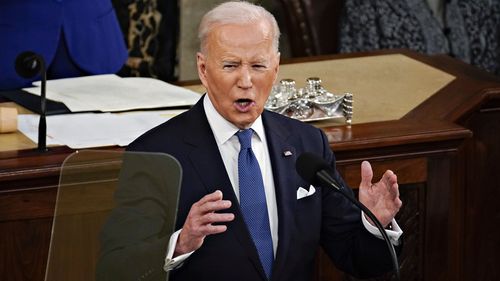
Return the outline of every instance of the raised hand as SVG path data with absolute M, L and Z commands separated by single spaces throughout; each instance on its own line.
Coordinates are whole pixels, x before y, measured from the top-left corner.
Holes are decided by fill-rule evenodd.
M 206 236 L 209 235 L 221 233 L 227 230 L 227 226 L 218 224 L 213 226 L 214 223 L 222 223 L 232 221 L 234 218 L 234 214 L 230 213 L 216 213 L 214 212 L 229 208 L 231 205 L 231 201 L 227 200 L 222 200 L 223 196 L 221 191 L 218 190 L 205 196 L 192 205 L 182 229 L 177 242 L 174 254 L 176 256 L 194 251 L 201 247 Z
M 361 182 L 359 188 L 359 200 L 374 214 L 384 227 L 388 225 L 402 206 L 402 202 L 399 197 L 399 192 L 397 180 L 397 176 L 390 170 L 386 171 L 378 182 L 372 184 L 373 172 L 370 163 L 367 161 L 363 161 L 361 165 Z

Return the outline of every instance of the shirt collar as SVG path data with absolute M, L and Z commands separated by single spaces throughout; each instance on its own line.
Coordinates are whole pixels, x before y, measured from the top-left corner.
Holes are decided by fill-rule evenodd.
M 223 116 L 218 113 L 211 101 L 207 93 L 203 102 L 206 116 L 215 137 L 217 144 L 221 145 L 228 141 L 235 133 L 240 129 L 230 122 L 226 120 Z M 264 129 L 261 114 L 259 116 L 251 126 L 250 126 L 254 131 L 258 137 L 262 142 L 264 134 Z

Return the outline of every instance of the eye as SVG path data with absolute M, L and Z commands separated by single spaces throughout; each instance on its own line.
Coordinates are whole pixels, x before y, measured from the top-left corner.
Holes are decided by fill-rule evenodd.
M 263 64 L 253 64 L 252 66 L 254 69 L 263 70 L 267 69 L 267 66 Z
M 231 70 L 236 68 L 238 66 L 235 64 L 223 64 L 223 69 L 227 70 Z

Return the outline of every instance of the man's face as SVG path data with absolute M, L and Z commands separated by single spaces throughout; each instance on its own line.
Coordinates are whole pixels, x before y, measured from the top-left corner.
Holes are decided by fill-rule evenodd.
M 242 129 L 247 128 L 255 121 L 262 112 L 267 99 L 277 76 L 279 61 L 279 54 L 273 49 L 271 28 L 264 21 L 258 24 L 226 25 L 216 26 L 207 36 L 205 54 L 197 53 L 197 63 L 199 76 L 207 91 L 209 97 L 217 111 L 227 120 Z

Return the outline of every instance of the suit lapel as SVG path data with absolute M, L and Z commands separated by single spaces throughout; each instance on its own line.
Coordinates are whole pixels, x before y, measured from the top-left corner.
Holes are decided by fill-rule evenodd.
M 221 157 L 212 132 L 203 110 L 203 102 L 197 104 L 190 112 L 191 116 L 186 120 L 189 120 L 184 138 L 184 141 L 189 144 L 192 148 L 189 153 L 190 164 L 194 167 L 196 172 L 204 184 L 207 193 L 211 193 L 218 189 L 222 191 L 224 195 L 228 199 L 235 199 L 234 191 L 228 177 Z
M 248 255 L 255 267 L 261 274 L 265 281 L 266 275 L 260 263 L 259 257 L 242 216 L 238 201 L 228 176 L 212 131 L 210 127 L 204 111 L 202 99 L 188 113 L 193 115 L 186 119 L 189 121 L 184 139 L 185 142 L 192 146 L 192 150 L 189 153 L 190 163 L 194 168 L 201 179 L 208 194 L 213 192 L 218 189 L 223 192 L 224 199 L 232 201 L 232 205 L 228 212 L 235 214 L 235 220 L 228 224 L 228 231 L 234 234 L 234 238 L 238 240 Z
M 285 270 L 286 259 L 290 246 L 291 236 L 294 232 L 294 215 L 297 201 L 296 198 L 296 179 L 294 179 L 295 172 L 295 164 L 297 156 L 295 148 L 291 143 L 291 130 L 287 128 L 269 113 L 265 111 L 263 114 L 263 119 L 269 150 L 271 160 L 276 193 L 276 197 L 278 213 L 278 246 L 273 271 L 274 280 L 280 273 Z

